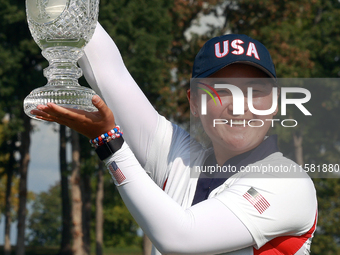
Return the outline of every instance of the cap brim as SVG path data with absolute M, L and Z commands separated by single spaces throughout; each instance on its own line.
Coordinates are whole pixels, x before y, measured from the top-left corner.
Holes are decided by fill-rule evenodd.
M 249 61 L 237 60 L 239 61 L 234 61 L 230 63 L 221 65 L 208 70 L 205 72 L 193 78 L 206 78 L 210 76 L 223 68 L 232 64 L 239 63 L 250 65 L 255 67 L 259 69 L 265 73 L 271 78 L 277 79 L 275 78 L 277 77 L 268 70 L 262 66 L 256 63 Z

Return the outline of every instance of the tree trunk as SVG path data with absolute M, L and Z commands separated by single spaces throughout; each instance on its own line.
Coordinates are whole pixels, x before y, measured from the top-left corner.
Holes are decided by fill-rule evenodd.
M 70 181 L 71 182 L 72 198 L 72 212 L 73 232 L 72 230 L 73 236 L 73 243 L 72 250 L 74 255 L 84 255 L 83 244 L 82 221 L 82 202 L 80 182 L 80 156 L 79 139 L 79 135 L 76 131 L 72 130 L 71 132 L 72 140 L 72 173 Z
M 91 219 L 91 185 L 90 181 L 91 181 L 89 174 L 85 173 L 84 172 L 81 176 L 82 197 L 83 204 L 82 205 L 82 222 L 83 238 L 83 242 L 84 250 L 86 255 L 90 255 L 91 241 L 90 237 Z
M 101 162 L 99 167 L 98 174 L 97 187 L 96 196 L 96 255 L 102 255 L 103 253 L 103 208 L 104 188 L 104 178 L 103 174 L 104 166 Z
M 303 166 L 304 162 L 303 157 L 303 146 L 302 148 L 303 137 L 301 133 L 299 132 L 294 132 L 293 137 L 294 144 L 295 156 L 296 163 Z
M 14 153 L 14 149 L 13 148 L 11 154 L 10 152 L 10 157 L 9 162 L 7 168 L 7 181 L 6 185 L 5 204 L 5 210 L 4 214 L 5 216 L 5 230 L 4 255 L 10 255 L 11 251 L 10 232 L 12 218 L 11 220 L 11 206 L 12 208 L 11 199 L 11 192 L 13 176 L 13 168 L 15 161 L 13 153 Z M 10 146 L 12 148 L 14 147 L 13 142 L 12 142 Z
M 10 255 L 11 251 L 10 235 L 11 217 L 11 198 L 10 200 L 11 194 L 11 190 L 13 173 L 12 169 L 9 169 L 7 175 L 6 193 L 5 202 L 5 236 L 4 251 L 4 255 Z
M 59 135 L 60 142 L 59 155 L 60 164 L 61 184 L 61 188 L 62 210 L 62 233 L 60 249 L 60 255 L 72 255 L 71 238 L 71 219 L 70 198 L 69 193 L 68 174 L 66 158 L 66 127 L 60 124 Z
M 152 244 L 150 240 L 145 233 L 143 236 L 143 255 L 151 255 L 152 248 Z
M 29 151 L 30 143 L 30 137 L 31 125 L 30 118 L 24 114 L 21 115 L 24 121 L 24 132 L 21 133 L 21 140 L 20 155 L 21 157 L 19 171 L 20 175 L 19 190 L 19 202 L 18 217 L 17 236 L 16 255 L 25 255 L 25 229 L 26 213 L 27 191 L 27 176 L 28 166 L 30 159 Z

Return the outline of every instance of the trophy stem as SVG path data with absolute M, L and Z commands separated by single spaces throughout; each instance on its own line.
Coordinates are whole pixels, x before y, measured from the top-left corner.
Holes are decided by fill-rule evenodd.
M 26 114 L 32 118 L 36 118 L 30 112 L 39 105 L 45 105 L 51 102 L 67 108 L 79 109 L 87 111 L 94 111 L 98 110 L 92 105 L 92 98 L 96 93 L 91 89 L 79 85 L 78 80 L 82 75 L 82 70 L 77 67 L 77 60 L 83 55 L 83 51 L 79 48 L 67 46 L 58 46 L 56 47 L 50 47 L 43 50 L 42 55 L 48 60 L 50 65 L 44 69 L 44 76 L 48 79 L 48 83 L 43 87 L 38 88 L 32 91 L 24 100 L 24 110 Z
M 67 86 L 80 86 L 78 80 L 83 74 L 81 69 L 77 66 L 77 62 L 81 57 L 85 53 L 83 53 L 82 49 L 74 47 L 66 46 L 59 46 L 55 47 L 51 47 L 47 48 L 42 51 L 42 55 L 49 61 L 49 66 L 44 69 L 44 75 L 48 80 L 47 86 L 54 86 L 58 85 Z

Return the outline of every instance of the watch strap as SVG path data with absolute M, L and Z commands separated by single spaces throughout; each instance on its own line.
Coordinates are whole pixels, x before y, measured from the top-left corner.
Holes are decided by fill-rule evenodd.
M 119 150 L 122 146 L 124 142 L 124 140 L 122 136 L 119 137 L 112 140 L 107 143 L 105 143 L 102 145 L 98 146 L 95 150 L 101 161 L 107 158 Z

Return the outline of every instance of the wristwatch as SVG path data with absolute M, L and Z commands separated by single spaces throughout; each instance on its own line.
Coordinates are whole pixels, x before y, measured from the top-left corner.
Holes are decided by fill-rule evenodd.
M 124 142 L 124 140 L 122 136 L 119 137 L 114 139 L 97 147 L 95 150 L 101 161 L 105 159 L 113 154 L 121 148 Z

